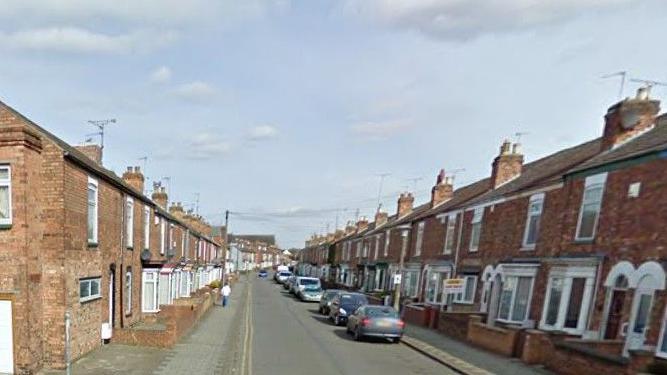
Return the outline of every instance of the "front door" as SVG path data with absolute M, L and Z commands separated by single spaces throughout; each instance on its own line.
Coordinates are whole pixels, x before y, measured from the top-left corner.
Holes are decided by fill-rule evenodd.
M 611 297 L 609 308 L 609 312 L 605 332 L 604 339 L 612 340 L 617 338 L 619 333 L 619 329 L 621 324 L 624 302 L 626 295 L 626 290 L 613 289 L 611 293 Z
M 631 316 L 628 328 L 627 327 L 626 341 L 623 355 L 628 356 L 630 350 L 640 349 L 643 345 L 645 340 L 645 334 L 649 324 L 649 318 L 653 303 L 654 290 L 638 288 L 636 291 L 633 303 Z
M 491 292 L 489 299 L 488 307 L 487 324 L 494 325 L 496 320 L 502 284 L 502 279 L 500 275 L 496 275 L 494 279 L 490 288 Z
M 13 322 L 12 311 L 12 302 L 8 300 L 0 300 L 0 373 L 13 374 L 13 330 L 12 326 Z

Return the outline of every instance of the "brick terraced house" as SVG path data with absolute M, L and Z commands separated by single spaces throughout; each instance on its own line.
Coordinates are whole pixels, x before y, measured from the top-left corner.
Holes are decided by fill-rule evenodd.
M 340 234 L 317 239 L 317 246 L 307 246 L 305 255 L 326 248 L 330 276 L 342 286 L 372 293 L 393 290 L 392 276 L 399 271 L 400 255 L 404 253 L 401 289 L 403 307 L 404 318 L 414 323 L 429 326 L 453 337 L 532 364 L 542 364 L 558 373 L 575 374 L 586 368 L 592 373 L 635 373 L 651 363 L 667 360 L 667 293 L 665 289 L 667 252 L 667 115 L 659 115 L 659 101 L 649 98 L 647 89 L 640 89 L 635 97 L 622 100 L 608 109 L 601 137 L 525 164 L 520 145 L 505 141 L 491 164 L 490 176 L 463 187 L 454 188 L 452 178 L 440 171 L 429 202 L 413 208 L 414 199 L 408 192 L 400 195 L 396 215 L 377 214 L 375 223 L 361 222 Z M 458 294 L 443 293 L 445 279 L 463 279 L 463 288 Z
M 144 178 L 139 167 L 129 167 L 121 178 L 101 165 L 101 149 L 97 146 L 72 147 L 0 101 L 0 259 L 4 262 L 0 272 L 0 373 L 32 373 L 42 368 L 63 368 L 65 364 L 65 314 L 70 316 L 71 358 L 76 359 L 98 347 L 106 340 L 114 340 L 117 332 L 159 315 L 162 308 L 222 277 L 219 261 L 223 256 L 220 244 L 211 238 L 212 228 L 201 217 L 184 212 L 179 203 L 169 208 L 166 190 L 157 183 L 151 197 L 144 195 Z

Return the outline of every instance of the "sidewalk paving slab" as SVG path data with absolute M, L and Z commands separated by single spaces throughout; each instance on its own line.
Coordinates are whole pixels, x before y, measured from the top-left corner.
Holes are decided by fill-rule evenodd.
M 433 330 L 409 324 L 405 327 L 405 333 L 403 342 L 414 349 L 464 374 L 478 375 L 487 374 L 512 375 L 547 375 L 552 373 L 540 367 L 526 365 L 518 359 L 506 357 L 480 349 L 463 342 L 459 341 Z

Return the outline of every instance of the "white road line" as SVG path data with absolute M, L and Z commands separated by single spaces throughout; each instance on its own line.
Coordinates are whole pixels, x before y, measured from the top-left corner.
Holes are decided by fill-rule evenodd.
M 245 325 L 245 331 L 241 361 L 241 375 L 252 375 L 251 362 L 251 344 L 252 346 L 251 339 L 252 339 L 251 335 L 252 331 L 251 324 L 251 316 L 252 312 L 251 303 L 251 298 L 252 292 L 250 283 L 248 283 L 247 288 L 246 314 Z

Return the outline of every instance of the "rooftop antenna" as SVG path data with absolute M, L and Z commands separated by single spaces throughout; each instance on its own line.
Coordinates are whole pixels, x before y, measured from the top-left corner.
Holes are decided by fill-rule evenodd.
M 196 200 L 195 201 L 195 212 L 198 216 L 199 212 L 199 205 L 200 193 L 195 193 Z
M 392 175 L 389 173 L 381 173 L 376 175 L 380 178 L 379 183 L 378 193 L 377 206 L 377 210 L 379 213 L 381 206 L 381 195 L 383 186 L 383 182 L 386 177 Z
M 111 118 L 113 119 L 95 120 L 88 120 L 88 123 L 98 128 L 99 132 L 95 134 L 99 134 L 100 138 L 100 147 L 103 151 L 104 147 L 104 137 L 105 127 L 110 124 L 114 123 L 118 120 Z
M 166 177 L 162 177 L 162 181 L 163 179 L 166 183 L 167 187 L 167 194 L 171 195 L 171 188 L 170 190 L 171 184 L 171 177 L 167 176 Z
M 457 169 L 449 170 L 448 173 L 451 179 L 451 183 L 453 184 L 456 176 L 460 173 L 465 171 L 465 168 L 459 168 Z
M 667 83 L 653 80 L 639 79 L 632 79 L 629 81 L 643 84 L 644 86 L 647 90 L 646 95 L 650 94 L 652 87 L 657 86 L 667 86 Z
M 527 132 L 523 132 L 519 131 L 521 132 L 517 132 L 513 135 L 515 135 L 516 142 L 514 143 L 520 143 L 522 136 L 531 134 Z
M 626 71 L 620 71 L 618 72 L 605 75 L 604 75 L 600 78 L 606 79 L 619 76 L 621 77 L 620 84 L 620 86 L 618 96 L 618 101 L 622 100 L 623 96 L 624 89 L 627 73 Z
M 417 177 L 413 178 L 406 179 L 407 181 L 411 181 L 413 186 L 413 192 L 416 193 L 417 189 L 417 183 L 425 178 L 423 177 Z

